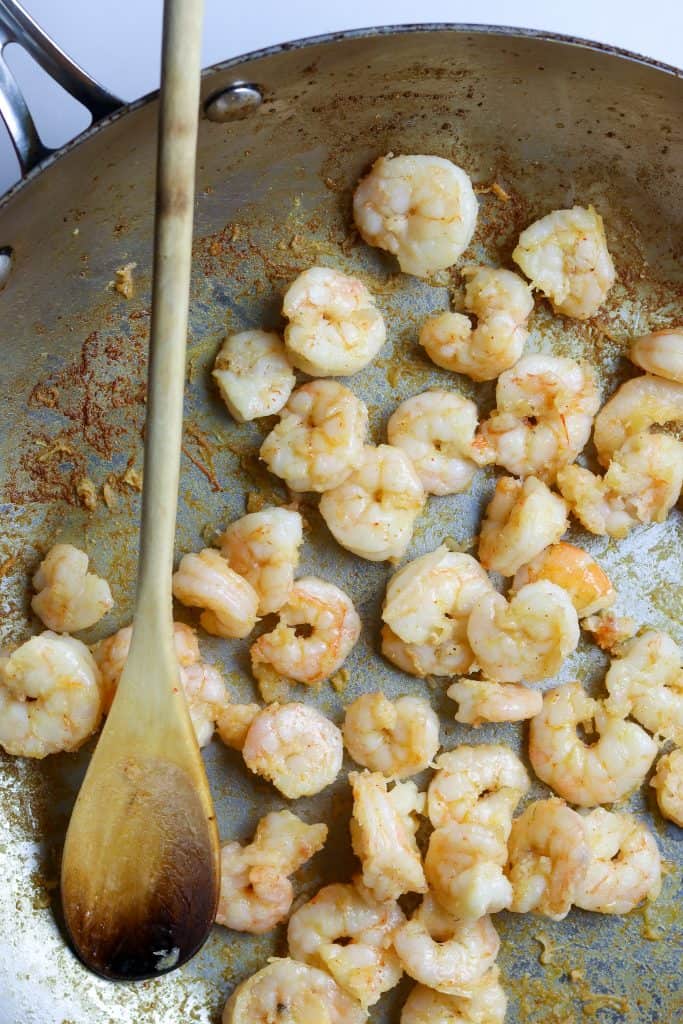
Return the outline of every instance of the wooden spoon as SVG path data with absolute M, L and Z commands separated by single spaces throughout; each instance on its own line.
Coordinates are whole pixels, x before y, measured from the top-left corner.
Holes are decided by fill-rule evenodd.
M 165 0 L 158 154 L 153 291 L 141 533 L 135 618 L 130 652 L 114 701 L 78 797 L 68 829 L 62 862 L 61 893 L 66 924 L 78 956 L 94 972 L 109 978 L 132 980 L 156 976 L 182 964 L 202 946 L 214 921 L 219 885 L 219 847 L 211 796 L 180 682 L 173 641 L 171 582 L 181 443 L 199 91 L 200 44 L 203 0 Z

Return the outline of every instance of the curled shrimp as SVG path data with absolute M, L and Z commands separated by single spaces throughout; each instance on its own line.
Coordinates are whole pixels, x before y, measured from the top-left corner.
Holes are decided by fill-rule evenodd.
M 531 682 L 550 677 L 558 671 L 566 657 L 576 649 L 580 635 L 577 615 L 569 595 L 554 583 L 540 581 L 525 585 L 507 601 L 503 596 L 494 591 L 479 598 L 472 609 L 467 628 L 467 635 L 478 664 L 484 674 L 495 682 L 519 682 L 524 679 Z
M 361 462 L 365 437 L 368 425 L 368 413 L 365 404 L 345 386 L 333 380 L 314 380 L 295 390 L 281 413 L 281 420 L 266 437 L 260 449 L 260 457 L 274 474 L 282 478 L 293 491 L 327 491 L 341 484 Z
M 283 314 L 289 321 L 284 334 L 285 345 L 291 362 L 299 369 L 313 376 L 346 376 L 361 370 L 373 359 L 385 342 L 386 332 L 384 321 L 368 289 L 355 277 L 324 267 L 312 267 L 299 275 L 284 295 Z
M 459 704 L 454 717 L 456 721 L 476 727 L 488 722 L 515 722 L 532 718 L 540 712 L 542 707 L 542 694 L 523 685 L 498 683 L 487 680 L 461 678 L 452 683 L 446 692 L 448 697 Z
M 434 830 L 431 835 L 425 861 L 425 872 L 432 894 L 447 911 L 462 920 L 477 920 L 488 914 L 495 913 L 509 907 L 512 897 L 512 887 L 502 871 L 507 859 L 507 845 L 490 830 L 480 825 L 452 822 Z
M 533 307 L 531 291 L 521 277 L 511 271 L 480 266 L 471 266 L 464 269 L 462 273 L 466 281 L 464 308 L 478 320 L 474 328 L 470 318 L 460 313 L 445 312 L 429 318 L 420 331 L 419 342 L 434 363 L 445 369 L 464 374 L 476 381 L 491 380 L 516 363 L 522 354 L 528 334 L 526 324 Z
M 574 804 L 586 807 L 617 801 L 642 783 L 657 753 L 657 745 L 640 726 L 611 711 L 607 705 L 588 696 L 579 682 L 572 682 L 547 691 L 544 695 L 542 712 L 530 722 L 529 743 L 529 756 L 536 775 L 562 797 Z M 579 727 L 599 736 L 596 742 L 586 743 L 578 734 Z
M 683 749 L 677 748 L 664 755 L 658 762 L 655 772 L 649 784 L 655 789 L 657 802 L 662 815 L 683 829 Z
M 249 770 L 271 782 L 283 795 L 291 799 L 317 794 L 333 782 L 341 769 L 343 754 L 343 744 L 340 730 L 316 708 L 300 703 L 293 702 L 283 705 L 273 703 L 256 714 L 249 727 L 242 748 L 242 755 Z
M 328 830 L 325 824 L 309 825 L 287 810 L 268 814 L 259 821 L 254 838 L 250 844 L 243 846 L 236 842 L 225 843 L 221 849 L 221 881 L 216 919 L 217 923 L 237 931 L 262 934 L 270 930 L 287 917 L 294 897 L 294 890 L 289 877 L 325 845 Z
M 468 987 L 465 995 L 446 995 L 418 983 L 410 993 L 403 1007 L 399 1024 L 503 1024 L 507 1008 L 507 998 L 499 981 L 499 969 L 494 965 L 482 977 L 479 981 Z
M 468 246 L 474 232 L 478 211 L 478 203 L 470 180 L 465 171 L 450 161 L 437 156 L 417 155 L 394 156 L 390 153 L 377 159 L 369 172 L 359 183 L 354 193 L 353 206 L 355 224 L 364 240 L 396 256 L 402 272 L 420 277 L 451 266 Z
M 626 914 L 646 899 L 656 899 L 661 887 L 661 860 L 656 841 L 644 825 L 631 815 L 610 812 L 599 806 L 583 818 L 584 830 L 589 849 L 589 858 L 584 875 L 579 884 L 574 899 L 574 904 L 582 909 L 607 914 Z
M 529 476 L 523 482 L 509 477 L 502 477 L 497 482 L 493 498 L 487 507 L 481 527 L 478 553 L 482 566 L 506 576 L 513 576 L 522 565 L 530 561 L 546 547 L 558 541 L 567 528 L 567 507 L 564 500 L 551 492 L 547 486 L 537 478 Z
M 418 773 L 430 765 L 439 747 L 439 718 L 425 697 L 405 696 L 389 701 L 381 691 L 361 695 L 347 707 L 342 731 L 345 745 L 353 760 L 374 772 L 380 772 L 389 779 L 402 779 Z
M 227 336 L 217 355 L 212 373 L 222 398 L 234 419 L 240 423 L 278 413 L 287 401 L 296 381 L 282 341 L 278 334 L 257 330 L 248 330 Z
M 396 985 L 402 974 L 401 966 L 393 946 L 396 931 L 406 921 L 401 908 L 394 900 L 376 901 L 364 886 L 357 881 L 353 884 L 336 884 L 325 886 L 308 902 L 296 910 L 290 918 L 287 934 L 290 954 L 296 959 L 328 971 L 338 984 L 366 1008 L 378 1001 L 381 995 Z
M 361 863 L 363 884 L 373 896 L 380 901 L 396 899 L 407 892 L 425 892 L 427 887 L 420 854 L 415 838 L 419 822 L 418 814 L 424 810 L 425 796 L 419 793 L 414 783 L 396 783 L 389 792 L 386 778 L 380 773 L 350 772 L 349 777 L 353 793 L 353 811 L 351 821 L 351 835 L 353 848 Z
M 616 592 L 609 578 L 597 562 L 588 552 L 574 545 L 562 541 L 548 547 L 519 569 L 513 579 L 511 589 L 513 593 L 530 583 L 545 580 L 553 583 L 565 590 L 571 599 L 580 619 L 592 616 L 612 605 L 616 599 Z
M 657 331 L 637 339 L 632 343 L 629 356 L 632 362 L 650 374 L 683 384 L 683 327 L 675 327 Z
M 82 642 L 69 636 L 59 636 L 49 630 L 25 642 L 9 655 L 0 657 L 0 746 L 10 755 L 39 758 L 58 752 L 76 750 L 98 729 L 103 713 L 103 704 L 99 671 L 90 651 Z
M 459 493 L 468 489 L 478 466 L 472 459 L 472 445 L 478 421 L 477 407 L 473 402 L 454 392 L 436 389 L 413 396 L 401 403 L 387 422 L 388 443 L 405 451 L 411 460 L 427 494 L 443 495 Z
M 571 209 L 556 210 L 533 223 L 522 232 L 512 258 L 531 281 L 533 287 L 541 291 L 550 301 L 554 311 L 581 320 L 589 318 L 595 314 L 604 301 L 615 280 L 615 269 L 607 247 L 602 217 L 591 207 L 575 206 Z
M 244 638 L 251 632 L 257 620 L 258 596 L 252 585 L 232 570 L 218 551 L 211 548 L 207 548 L 198 553 L 185 554 L 173 576 L 173 595 L 183 604 L 202 608 L 200 624 L 209 634 L 228 638 Z
M 341 485 L 325 493 L 320 500 L 319 510 L 330 531 L 341 546 L 361 557 L 374 561 L 401 558 L 411 541 L 415 521 L 425 504 L 425 494 L 419 478 L 408 456 L 400 449 L 390 445 L 380 445 L 376 447 L 367 446 L 363 449 L 362 462 Z
M 274 676 L 308 685 L 316 685 L 336 672 L 341 666 L 359 638 L 361 626 L 360 620 L 351 600 L 342 590 L 333 584 L 311 576 L 301 578 L 293 584 L 286 602 L 279 610 L 279 622 L 271 632 L 261 635 L 250 648 L 253 674 L 262 687 Z
M 508 843 L 508 857 L 507 874 L 513 888 L 513 897 L 510 909 L 517 913 L 537 912 L 560 921 L 568 914 L 582 883 L 590 857 L 590 852 L 583 819 L 560 799 L 555 798 L 533 801 L 513 823 Z
M 31 602 L 31 607 L 48 629 L 57 632 L 76 632 L 94 625 L 112 608 L 114 603 L 108 583 L 93 573 L 87 572 L 89 559 L 86 553 L 69 544 L 54 544 L 41 563 L 33 578 L 33 586 L 37 592 Z
M 599 412 L 595 420 L 594 431 L 594 442 L 600 463 L 608 467 L 614 455 L 630 438 L 649 430 L 652 426 L 683 422 L 683 383 L 666 380 L 660 377 L 645 374 L 624 382 Z
M 299 562 L 299 552 L 303 539 L 303 525 L 300 513 L 289 509 L 271 507 L 244 516 L 229 525 L 219 539 L 221 553 L 232 569 L 249 582 L 259 597 L 258 614 L 265 615 L 279 610 L 286 601 L 294 582 L 294 572 Z
M 408 674 L 421 678 L 429 676 L 450 676 L 474 667 L 474 655 L 466 636 L 466 622 L 461 629 L 449 638 L 437 644 L 413 644 L 404 642 L 385 624 L 381 631 L 381 652 L 385 658 L 397 667 Z
M 235 988 L 227 1002 L 222 1015 L 222 1024 L 290 1024 L 366 1024 L 367 1012 L 337 984 L 327 972 L 289 958 L 275 958 L 259 971 L 243 981 Z
M 620 648 L 620 656 L 612 660 L 605 682 L 609 696 L 608 707 L 616 713 L 629 715 L 657 737 L 666 740 L 672 740 L 678 745 L 683 745 L 683 668 L 681 664 L 681 651 L 673 639 L 664 632 L 649 629 Z
M 446 994 L 466 995 L 471 986 L 479 981 L 493 965 L 499 950 L 500 940 L 490 918 L 486 916 L 476 921 L 457 920 L 438 904 L 432 895 L 427 894 L 409 920 L 397 929 L 394 938 L 394 946 L 406 973 L 423 985 Z

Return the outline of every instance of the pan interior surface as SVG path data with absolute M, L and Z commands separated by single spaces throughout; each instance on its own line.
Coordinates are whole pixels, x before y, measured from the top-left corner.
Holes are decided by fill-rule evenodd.
M 205 99 L 235 81 L 256 83 L 264 99 L 241 120 L 200 125 L 186 414 L 177 555 L 208 545 L 222 526 L 261 500 L 283 502 L 288 496 L 257 462 L 257 448 L 271 423 L 233 424 L 211 383 L 210 370 L 224 330 L 279 329 L 282 292 L 299 272 L 316 263 L 358 274 L 374 294 L 388 325 L 388 343 L 373 364 L 348 382 L 370 408 L 372 442 L 383 441 L 387 417 L 400 400 L 432 386 L 455 386 L 487 412 L 494 389 L 438 370 L 421 356 L 416 335 L 424 317 L 461 298 L 457 271 L 427 283 L 399 274 L 393 260 L 363 245 L 350 227 L 352 186 L 374 158 L 389 151 L 447 156 L 466 169 L 481 192 L 478 229 L 463 261 L 508 266 L 520 229 L 555 208 L 593 204 L 603 216 L 619 279 L 603 309 L 586 324 L 552 317 L 546 304 L 537 299 L 527 349 L 587 358 L 599 370 L 603 398 L 636 370 L 625 357 L 630 338 L 683 320 L 683 188 L 682 81 L 664 71 L 587 47 L 531 37 L 443 29 L 337 39 L 261 56 L 216 70 L 203 81 Z M 0 448 L 0 643 L 13 645 L 37 630 L 30 614 L 28 581 L 44 551 L 57 539 L 82 546 L 113 587 L 116 609 L 82 638 L 92 642 L 131 620 L 139 498 L 129 470 L 141 468 L 148 327 L 156 102 L 149 102 L 96 132 L 15 193 L 0 212 L 0 245 L 13 249 L 13 269 L 1 299 L 5 314 L 1 376 L 4 420 Z M 284 928 L 264 937 L 238 935 L 217 927 L 196 960 L 174 974 L 135 986 L 113 986 L 88 974 L 64 945 L 56 889 L 64 828 L 92 746 L 38 763 L 0 756 L 0 877 L 2 1024 L 216 1022 L 234 984 L 286 950 Z M 646 785 L 628 804 L 653 827 L 666 865 L 662 896 L 645 909 L 615 918 L 573 910 L 561 924 L 532 916 L 496 915 L 503 944 L 499 958 L 512 1024 L 631 1021 L 646 1024 L 679 1019 L 680 999 L 681 832 L 661 818 Z M 390 567 L 358 560 L 332 542 L 312 500 L 301 507 L 309 528 L 300 569 L 335 581 L 351 595 L 363 621 L 363 636 L 348 662 L 348 686 L 292 692 L 340 722 L 345 704 L 362 692 L 427 693 L 442 720 L 442 747 L 501 739 L 526 755 L 526 730 L 511 725 L 473 729 L 455 724 L 445 685 L 416 680 L 393 669 L 378 654 L 379 609 Z M 618 589 L 617 611 L 681 639 L 683 519 L 676 508 L 667 522 L 638 529 L 619 544 L 573 529 L 570 536 L 597 556 Z M 204 751 L 222 837 L 247 841 L 261 815 L 287 805 L 268 784 L 248 775 L 239 756 L 215 741 Z M 304 819 L 331 825 L 326 850 L 300 872 L 295 888 L 303 900 L 326 881 L 347 879 L 354 869 L 348 834 L 350 791 L 342 778 L 336 785 L 293 806 Z M 496 475 L 481 471 L 470 493 L 428 501 L 407 556 L 413 558 L 450 537 L 464 546 L 475 536 Z M 246 642 L 201 637 L 203 656 L 221 666 L 234 700 L 254 700 Z M 599 694 L 608 660 L 584 639 L 557 678 L 582 680 Z M 395 1024 L 410 983 L 406 980 L 371 1011 L 372 1024 Z M 116 269 L 133 263 L 134 296 L 128 300 L 112 288 Z M 83 509 L 77 488 L 88 477 L 98 493 L 95 510 Z M 538 783 L 528 799 L 548 794 Z M 500 183 L 507 199 L 489 188 Z

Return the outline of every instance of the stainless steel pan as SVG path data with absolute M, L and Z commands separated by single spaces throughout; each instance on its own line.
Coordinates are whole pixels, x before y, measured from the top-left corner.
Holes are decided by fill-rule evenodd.
M 278 325 L 281 292 L 297 272 L 316 261 L 360 273 L 375 292 L 389 324 L 390 343 L 380 359 L 353 382 L 370 406 L 375 440 L 397 399 L 448 377 L 418 355 L 415 329 L 426 311 L 445 307 L 457 275 L 436 286 L 397 275 L 393 262 L 359 244 L 349 226 L 351 187 L 370 160 L 384 151 L 437 153 L 455 159 L 484 187 L 496 179 L 511 196 L 509 203 L 485 192 L 472 255 L 505 265 L 521 227 L 551 208 L 592 201 L 604 216 L 620 279 L 601 315 L 586 324 L 553 320 L 541 301 L 533 315 L 530 347 L 585 355 L 600 367 L 605 394 L 633 370 L 622 356 L 632 334 L 682 319 L 683 82 L 678 71 L 607 47 L 517 30 L 463 26 L 419 26 L 349 33 L 279 47 L 208 69 L 203 78 L 204 119 L 200 129 L 186 431 L 177 551 L 195 550 L 226 520 L 244 511 L 246 492 L 278 490 L 254 460 L 261 428 L 233 425 L 210 384 L 209 368 L 225 326 Z M 117 609 L 87 639 L 105 635 L 130 618 L 139 495 L 120 481 L 128 465 L 140 466 L 148 312 L 156 95 L 109 113 L 60 153 L 46 155 L 32 135 L 5 75 L 2 111 L 14 127 L 26 177 L 0 203 L 0 241 L 8 274 L 2 295 L 0 625 L 2 643 L 20 642 L 37 627 L 28 614 L 27 581 L 43 550 L 59 536 L 86 547 L 114 587 Z M 112 986 L 84 972 L 61 938 L 56 878 L 65 824 L 88 753 L 36 763 L 0 757 L 0 1024 L 138 1024 L 216 1020 L 233 985 L 284 948 L 283 937 L 247 938 L 217 929 L 203 952 L 183 971 L 137 986 Z M 512 1022 L 621 1021 L 668 1024 L 681 1019 L 680 831 L 660 820 L 646 786 L 630 803 L 653 822 L 667 865 L 663 896 L 652 908 L 614 919 L 574 911 L 564 923 L 501 914 L 502 958 Z M 622 546 L 578 534 L 614 576 L 622 609 L 681 638 L 681 515 L 675 511 L 668 523 L 639 530 Z M 380 686 L 393 693 L 425 691 L 425 684 L 393 671 L 376 655 L 378 610 L 388 567 L 360 562 L 333 545 L 312 506 L 306 513 L 312 528 L 303 566 L 340 581 L 352 594 L 367 627 L 350 663 L 351 683 L 341 697 L 327 686 L 311 697 L 337 720 L 351 695 Z M 259 815 L 282 804 L 271 788 L 248 777 L 237 757 L 215 743 L 205 752 L 223 835 L 246 839 Z M 347 831 L 349 792 L 343 784 L 298 807 L 309 820 L 331 820 L 330 850 L 304 872 L 298 890 L 310 894 L 323 879 L 346 877 L 352 869 Z M 432 500 L 413 541 L 412 556 L 434 546 L 445 536 L 471 538 L 493 478 L 482 474 L 471 495 Z M 471 731 L 452 722 L 453 706 L 438 685 L 429 692 L 442 715 L 444 745 L 499 737 L 523 747 L 524 731 L 512 726 Z M 222 665 L 236 696 L 252 696 L 245 644 L 205 640 L 204 652 Z M 50 49 L 46 60 L 99 116 L 116 103 Z M 585 643 L 561 675 L 579 675 L 599 691 L 606 663 L 600 652 Z M 128 301 L 110 287 L 116 268 L 134 261 L 135 296 Z M 397 1022 L 406 983 L 374 1009 L 372 1021 Z M 96 510 L 82 508 L 76 489 L 85 475 L 98 486 Z M 12 6 L 6 32 L 25 41 L 26 28 Z M 492 390 L 456 382 L 486 407 Z M 33 34 L 33 53 L 42 54 L 45 41 Z M 539 962 L 546 939 L 552 952 Z

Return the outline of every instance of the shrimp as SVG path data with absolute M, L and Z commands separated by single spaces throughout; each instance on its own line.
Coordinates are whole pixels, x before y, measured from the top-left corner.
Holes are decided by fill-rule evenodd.
M 112 608 L 114 603 L 108 583 L 93 573 L 87 572 L 89 559 L 86 553 L 71 545 L 59 543 L 53 546 L 40 564 L 33 578 L 33 585 L 37 592 L 31 602 L 32 609 L 48 629 L 57 632 L 76 632 L 94 625 Z
M 425 504 L 425 494 L 419 478 L 408 456 L 400 449 L 390 445 L 365 446 L 360 464 L 341 485 L 325 493 L 320 500 L 319 510 L 330 531 L 341 546 L 355 554 L 371 561 L 397 560 L 403 556 L 411 540 L 415 521 Z
M 683 422 L 683 383 L 666 380 L 660 377 L 645 374 L 624 382 L 602 408 L 595 419 L 594 432 L 594 442 L 600 463 L 608 467 L 614 455 L 630 439 L 648 430 L 654 425 Z
M 637 624 L 633 618 L 626 616 L 618 616 L 614 613 L 603 611 L 596 615 L 592 615 L 582 620 L 581 627 L 592 634 L 594 642 L 602 649 L 611 653 L 617 649 L 624 641 L 633 637 L 637 631 Z
M 499 969 L 494 964 L 479 981 L 468 987 L 466 996 L 448 995 L 419 984 L 412 989 L 403 1007 L 399 1024 L 503 1024 L 507 1008 L 507 999 L 499 980 Z
M 331 583 L 311 576 L 301 578 L 293 584 L 286 602 L 279 610 L 279 622 L 271 632 L 261 635 L 251 647 L 251 660 L 253 673 L 259 684 L 266 682 L 274 675 L 308 685 L 315 685 L 330 677 L 340 668 L 360 636 L 361 622 L 351 600 L 346 593 Z
M 681 664 L 681 651 L 673 639 L 664 632 L 648 630 L 621 648 L 619 657 L 613 660 L 607 674 L 605 683 L 609 696 L 608 707 L 615 712 L 631 716 L 658 739 L 671 740 L 678 746 L 683 746 L 683 668 Z
M 576 649 L 580 635 L 577 614 L 568 593 L 553 583 L 543 580 L 523 587 L 508 601 L 495 591 L 484 595 L 475 603 L 467 627 L 467 635 L 478 664 L 485 676 L 496 682 L 538 681 L 553 675 L 558 671 L 566 657 Z
M 268 814 L 259 821 L 254 838 L 250 845 L 242 846 L 236 842 L 228 842 L 221 847 L 221 879 L 216 922 L 237 931 L 262 934 L 270 930 L 287 917 L 294 897 L 294 890 L 289 877 L 324 846 L 328 831 L 327 824 L 309 825 L 287 810 Z
M 616 592 L 608 576 L 592 556 L 577 546 L 562 541 L 548 547 L 519 569 L 513 578 L 511 590 L 514 594 L 528 584 L 543 580 L 549 581 L 564 589 L 572 601 L 580 619 L 597 614 L 612 605 L 616 599 Z
M 341 769 L 343 754 L 343 744 L 340 730 L 318 710 L 308 705 L 293 702 L 282 705 L 274 703 L 259 712 L 254 718 L 247 732 L 242 749 L 245 764 L 250 771 L 268 780 L 285 796 L 291 799 L 317 794 L 333 782 Z
M 656 331 L 648 335 L 636 339 L 632 344 L 628 358 L 647 373 L 672 381 L 683 384 L 683 326 Z
M 459 493 L 469 488 L 477 468 L 472 458 L 472 445 L 478 421 L 478 412 L 475 404 L 458 393 L 435 389 L 414 396 L 401 403 L 387 422 L 387 436 L 390 444 L 405 451 L 413 463 L 424 489 L 428 494 L 443 495 Z
M 541 354 L 535 354 L 523 358 L 499 377 L 496 389 L 497 407 L 481 426 L 474 441 L 475 459 L 479 464 L 497 463 L 514 475 L 522 477 L 533 475 L 548 483 L 553 483 L 559 468 L 574 461 L 589 439 L 593 418 L 599 407 L 599 398 L 594 370 L 589 364 L 571 359 Z
M 229 638 L 244 638 L 250 633 L 257 621 L 258 596 L 252 585 L 231 569 L 218 551 L 207 547 L 200 552 L 185 554 L 173 576 L 173 594 L 182 604 L 204 608 L 199 621 L 204 630 L 213 635 Z
M 340 485 L 361 464 L 368 425 L 368 413 L 365 404 L 343 385 L 333 380 L 314 380 L 295 390 L 282 412 L 280 421 L 266 437 L 260 449 L 260 457 L 274 474 L 284 479 L 291 490 L 324 492 Z
M 439 718 L 426 699 L 414 696 L 403 696 L 391 701 L 381 691 L 361 695 L 347 707 L 342 731 L 345 745 L 350 755 L 357 763 L 374 772 L 380 772 L 390 779 L 402 779 L 418 773 L 431 765 L 439 747 Z
M 683 749 L 677 748 L 666 754 L 659 760 L 650 784 L 655 790 L 659 810 L 663 816 L 683 829 Z
M 602 217 L 591 207 L 575 206 L 571 209 L 556 210 L 533 223 L 522 232 L 512 258 L 531 281 L 532 287 L 542 292 L 550 301 L 554 311 L 579 320 L 587 319 L 594 315 L 605 300 L 616 278 L 614 266 L 607 246 Z
M 417 155 L 395 156 L 391 153 L 377 159 L 368 174 L 358 183 L 353 198 L 354 223 L 365 241 L 396 256 L 402 272 L 425 278 L 435 271 L 451 267 L 466 248 L 474 233 L 478 211 L 478 203 L 470 180 L 466 172 L 450 161 L 437 156 Z
M 8 656 L 0 656 L 0 746 L 10 755 L 41 759 L 53 753 L 77 750 L 98 729 L 103 713 L 103 704 L 99 670 L 87 646 L 77 639 L 47 631 L 26 641 Z
M 296 959 L 328 971 L 335 981 L 365 1008 L 376 1003 L 382 994 L 395 986 L 403 973 L 393 943 L 398 928 L 406 921 L 398 902 L 390 900 L 378 902 L 359 881 L 352 884 L 334 884 L 323 887 L 314 898 L 296 910 L 290 918 L 287 934 L 290 954 Z
M 486 916 L 476 921 L 464 921 L 456 919 L 445 910 L 428 894 L 409 920 L 398 928 L 394 936 L 394 945 L 403 968 L 413 979 L 426 986 L 449 995 L 466 995 L 472 986 L 482 979 L 493 965 L 499 950 L 500 940 L 490 918 Z
M 507 845 L 490 830 L 480 825 L 452 822 L 434 830 L 430 837 L 425 863 L 425 872 L 432 894 L 447 911 L 462 920 L 477 920 L 487 914 L 495 913 L 509 907 L 512 897 L 512 887 L 502 871 L 507 859 Z
M 508 843 L 508 859 L 507 874 L 513 888 L 513 897 L 510 909 L 518 914 L 536 911 L 558 921 L 566 917 L 580 889 L 590 858 L 590 850 L 583 818 L 565 804 L 563 800 L 555 797 L 532 802 L 513 823 Z
M 590 853 L 585 873 L 578 886 L 573 903 L 582 909 L 607 914 L 626 914 L 646 899 L 653 900 L 658 896 L 661 886 L 661 859 L 655 839 L 643 824 L 629 814 L 613 813 L 599 807 L 582 818 Z
M 288 958 L 274 958 L 263 968 L 240 983 L 233 991 L 225 1006 L 221 1024 L 323 1024 L 365 1024 L 368 1014 L 360 1005 L 338 986 L 328 973 Z
M 476 381 L 492 380 L 519 360 L 528 336 L 527 321 L 534 305 L 531 290 L 521 277 L 511 271 L 480 266 L 465 267 L 462 273 L 467 282 L 464 301 L 465 309 L 477 319 L 477 326 L 473 327 L 470 318 L 462 313 L 444 312 L 426 320 L 420 332 L 419 343 L 433 362 L 444 369 L 464 374 Z
M 232 569 L 249 582 L 259 597 L 258 614 L 263 615 L 278 611 L 286 601 L 293 585 L 294 573 L 299 561 L 299 549 L 303 541 L 303 525 L 300 513 L 289 509 L 269 507 L 242 517 L 229 525 L 219 539 L 221 553 Z
M 385 624 L 381 631 L 381 651 L 384 657 L 406 673 L 421 678 L 428 676 L 450 676 L 463 671 L 468 671 L 474 667 L 474 656 L 466 636 L 466 621 L 458 633 L 438 644 L 415 644 L 405 643 Z
M 545 692 L 542 712 L 530 722 L 529 757 L 536 775 L 562 797 L 576 805 L 587 807 L 616 802 L 642 783 L 657 753 L 657 745 L 640 726 L 611 711 L 607 703 L 588 697 L 579 682 L 571 682 Z M 595 742 L 586 743 L 576 732 L 579 727 L 599 737 Z
M 382 315 L 376 307 L 372 295 L 359 279 L 332 269 L 315 266 L 300 274 L 286 292 L 283 301 L 283 314 L 289 321 L 284 334 L 285 345 L 291 362 L 300 370 L 313 376 L 345 376 L 356 373 L 370 363 L 380 350 L 386 339 L 386 329 Z
M 287 357 L 284 345 L 278 334 L 257 330 L 248 330 L 227 336 L 216 357 L 212 374 L 221 396 L 233 418 L 239 423 L 278 413 L 286 403 L 296 382 L 294 373 Z
M 487 507 L 481 527 L 478 553 L 481 564 L 487 569 L 498 572 L 505 576 L 513 576 L 522 565 L 530 561 L 546 547 L 558 541 L 567 528 L 567 506 L 564 500 L 551 492 L 545 484 L 531 475 L 522 482 L 511 477 L 502 477 L 497 482 L 493 498 Z
M 257 714 L 262 710 L 259 704 L 253 703 L 241 704 L 228 701 L 221 710 L 216 721 L 216 730 L 222 742 L 227 746 L 241 752 L 244 746 L 248 732 Z
M 460 678 L 449 687 L 446 692 L 449 698 L 458 702 L 458 709 L 454 716 L 456 721 L 477 727 L 486 722 L 515 722 L 532 718 L 540 712 L 542 707 L 542 694 L 520 684 L 503 684 L 490 681 Z
M 498 841 L 504 843 L 509 835 L 513 813 L 519 802 L 529 789 L 530 781 L 523 764 L 509 747 L 497 744 L 463 745 L 441 755 L 436 762 L 437 771 L 430 784 L 427 798 L 429 819 L 436 829 L 453 823 L 481 826 L 491 832 Z
M 351 835 L 353 848 L 361 863 L 363 884 L 376 900 L 394 900 L 408 892 L 425 893 L 427 887 L 419 850 L 415 838 L 419 822 L 418 815 L 424 808 L 424 794 L 419 794 L 414 782 L 396 783 L 391 791 L 387 791 L 387 780 L 379 773 L 366 772 L 350 772 L 349 777 L 353 793 L 353 812 L 351 820 Z

